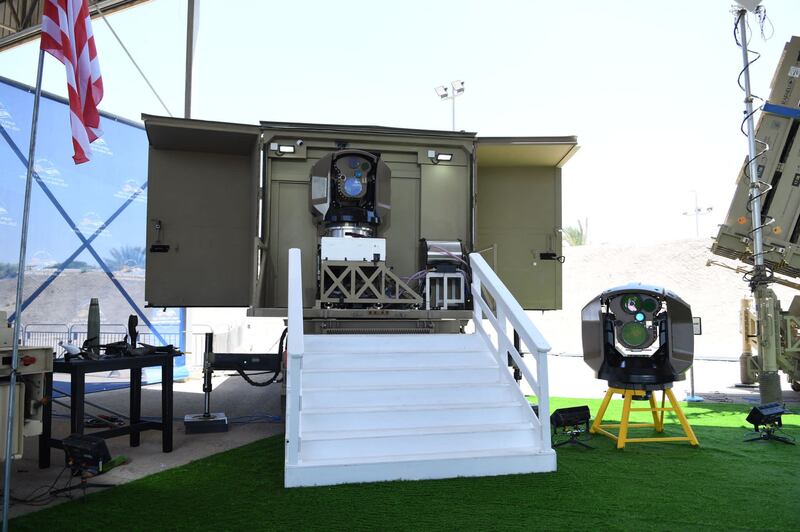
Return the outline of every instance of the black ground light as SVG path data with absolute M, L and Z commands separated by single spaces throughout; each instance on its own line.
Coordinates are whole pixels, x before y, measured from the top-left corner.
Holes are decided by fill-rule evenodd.
M 73 476 L 80 476 L 80 483 L 51 491 L 51 496 L 77 489 L 81 489 L 85 493 L 87 488 L 100 488 L 115 487 L 111 484 L 89 483 L 88 479 L 104 472 L 112 460 L 105 441 L 103 438 L 86 435 L 73 434 L 62 441 L 67 463 L 71 470 Z
M 782 415 L 789 413 L 780 403 L 774 402 L 754 407 L 747 416 L 746 421 L 752 424 L 757 435 L 745 440 L 747 442 L 765 440 L 774 440 L 789 444 L 795 445 L 794 439 L 790 437 L 775 434 L 782 426 Z
M 570 443 L 582 446 L 588 449 L 594 448 L 577 439 L 581 434 L 589 432 L 590 411 L 588 406 L 582 406 L 563 408 L 555 410 L 551 415 L 550 420 L 554 437 L 560 434 L 568 435 L 569 439 L 562 441 L 553 445 L 554 448 Z

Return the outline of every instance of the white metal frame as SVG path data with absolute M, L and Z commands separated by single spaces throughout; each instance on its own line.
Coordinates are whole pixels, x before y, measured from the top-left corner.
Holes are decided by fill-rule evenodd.
M 300 442 L 300 410 L 302 398 L 300 393 L 301 387 L 301 373 L 303 356 L 305 352 L 303 322 L 303 305 L 301 255 L 301 250 L 294 247 L 289 250 L 288 279 L 288 343 L 287 370 L 286 411 L 285 425 L 286 443 L 286 465 L 296 465 L 298 461 Z
M 481 335 L 501 366 L 507 364 L 507 355 L 510 354 L 526 383 L 530 386 L 538 401 L 538 417 L 531 409 L 531 414 L 534 426 L 539 430 L 541 450 L 551 449 L 551 437 L 549 425 L 549 401 L 547 357 L 551 347 L 531 321 L 517 301 L 479 253 L 471 253 L 470 260 L 472 276 L 473 319 L 476 331 Z M 536 361 L 536 377 L 532 374 L 513 342 L 513 332 L 518 334 L 522 345 L 526 347 Z M 495 312 L 483 297 L 483 290 L 494 300 Z M 491 326 L 488 332 L 484 324 L 487 320 Z M 490 333 L 496 336 L 496 341 L 491 340 Z

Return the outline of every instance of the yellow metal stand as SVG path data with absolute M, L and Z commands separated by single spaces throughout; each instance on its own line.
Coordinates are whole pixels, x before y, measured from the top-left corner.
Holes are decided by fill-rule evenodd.
M 645 396 L 646 392 L 642 390 L 635 390 L 615 388 L 609 388 L 590 429 L 590 433 L 600 433 L 616 441 L 618 449 L 623 449 L 627 443 L 645 442 L 687 441 L 694 446 L 700 446 L 696 437 L 671 389 L 664 389 L 660 407 L 656 406 L 655 393 L 651 393 L 649 398 L 650 408 L 631 408 L 631 400 L 637 396 Z M 673 411 L 677 416 L 686 436 L 676 437 L 628 438 L 628 432 L 629 428 L 653 427 L 659 433 L 663 432 L 664 426 L 664 411 Z M 623 410 L 620 424 L 602 424 L 603 417 L 614 394 L 621 394 L 624 398 Z M 653 423 L 629 423 L 630 412 L 648 411 L 652 413 Z M 614 434 L 605 430 L 609 428 L 619 428 L 619 435 Z M 664 407 L 666 398 L 670 401 L 671 407 Z

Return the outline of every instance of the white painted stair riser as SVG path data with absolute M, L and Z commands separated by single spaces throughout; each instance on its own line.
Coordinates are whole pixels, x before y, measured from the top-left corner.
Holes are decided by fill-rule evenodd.
M 334 408 L 364 406 L 403 405 L 431 405 L 442 404 L 509 401 L 521 393 L 508 384 L 487 384 L 482 386 L 468 385 L 442 385 L 348 388 L 303 388 L 301 394 L 302 408 Z
M 485 347 L 481 338 L 477 335 L 455 334 L 404 334 L 400 335 L 304 335 L 305 355 L 320 352 L 359 353 L 370 353 L 375 354 L 397 352 L 418 353 L 453 352 L 484 351 Z
M 478 451 L 497 448 L 501 441 L 504 448 L 528 448 L 534 453 L 536 443 L 533 431 L 530 426 L 515 429 L 475 432 L 440 433 L 429 434 L 425 433 L 390 436 L 315 440 L 306 438 L 302 440 L 301 461 L 336 458 L 353 458 L 356 462 L 363 457 L 385 457 L 389 460 L 392 455 L 424 454 L 452 452 Z
M 378 370 L 372 369 L 330 370 L 316 370 L 304 368 L 302 381 L 304 387 L 313 388 L 318 387 L 335 386 L 340 388 L 385 385 L 463 384 L 471 384 L 499 382 L 501 376 L 497 367 L 490 367 L 455 367 L 432 370 L 428 368 L 415 368 L 407 367 L 394 369 L 388 368 Z
M 301 412 L 301 425 L 304 431 L 328 431 L 339 430 L 343 431 L 375 429 L 455 426 L 486 422 L 497 423 L 520 423 L 529 421 L 528 406 L 508 402 L 495 405 L 444 405 L 440 408 L 434 407 L 408 407 L 401 409 L 368 410 L 362 409 L 345 410 L 341 409 L 323 409 Z
M 340 370 L 355 369 L 374 369 L 407 367 L 444 369 L 455 366 L 464 365 L 496 365 L 496 360 L 488 353 L 483 351 L 445 352 L 394 352 L 374 353 L 368 352 L 355 354 L 349 353 L 322 352 L 305 354 L 303 358 L 303 370 L 310 369 L 336 369 Z

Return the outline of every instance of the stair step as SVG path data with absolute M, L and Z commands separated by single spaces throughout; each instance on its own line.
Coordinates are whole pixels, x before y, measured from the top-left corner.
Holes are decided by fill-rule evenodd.
M 496 383 L 498 384 L 484 384 L 479 386 L 460 384 L 444 384 L 389 386 L 329 387 L 303 388 L 301 401 L 302 409 L 313 408 L 336 408 L 362 406 L 407 405 L 433 405 L 482 402 L 495 402 L 510 401 L 521 393 L 508 384 Z
M 427 368 L 448 368 L 454 366 L 477 365 L 496 365 L 496 359 L 486 350 L 473 351 L 406 352 L 398 351 L 346 353 L 332 351 L 306 352 L 303 357 L 303 371 L 311 369 L 357 369 L 404 368 L 410 367 Z
M 344 370 L 332 369 L 312 369 L 304 368 L 302 377 L 303 385 L 311 388 L 323 386 L 338 386 L 342 387 L 385 384 L 392 385 L 398 385 L 409 384 L 413 385 L 434 384 L 470 384 L 499 382 L 500 375 L 497 366 L 463 366 L 437 369 L 408 367 L 396 368 L 353 368 Z
M 395 455 L 446 452 L 457 452 L 476 451 L 506 447 L 513 448 L 536 446 L 536 432 L 530 424 L 504 424 L 502 425 L 477 425 L 433 428 L 429 427 L 405 430 L 399 429 L 390 429 L 367 431 L 355 431 L 349 434 L 340 431 L 309 434 L 304 432 L 300 441 L 300 454 L 303 460 L 338 458 L 360 459 L 367 457 L 383 457 L 387 459 Z
M 398 480 L 415 480 L 551 472 L 556 470 L 556 453 L 551 449 L 538 451 L 530 447 L 487 449 L 472 451 L 456 451 L 395 455 L 388 460 L 384 457 L 363 457 L 355 460 L 336 458 L 303 461 L 296 465 L 287 464 L 285 468 L 285 487 L 331 485 L 347 483 Z
M 529 408 L 515 401 L 484 404 L 468 403 L 460 404 L 369 407 L 363 407 L 328 409 L 305 409 L 301 414 L 301 426 L 304 431 L 350 430 L 392 428 L 465 425 L 476 420 L 485 420 L 491 423 L 514 423 L 525 422 L 530 419 Z
M 405 428 L 394 427 L 390 428 L 350 430 L 303 431 L 302 440 L 305 444 L 309 441 L 340 440 L 358 440 L 366 438 L 393 438 L 397 436 L 431 435 L 438 434 L 470 434 L 511 430 L 532 430 L 532 425 L 528 423 L 498 423 L 494 424 L 478 423 L 473 424 L 446 426 L 436 426 L 432 427 L 420 426 Z
M 371 463 L 388 463 L 424 460 L 457 459 L 475 459 L 491 457 L 514 456 L 525 456 L 543 453 L 534 446 L 524 446 L 522 447 L 496 448 L 468 451 L 453 451 L 394 455 L 389 459 L 385 457 L 362 457 L 356 460 L 349 458 L 307 459 L 299 461 L 298 467 L 320 465 L 349 465 Z
M 408 334 L 386 335 L 357 335 L 334 334 L 330 335 L 304 335 L 305 353 L 319 352 L 372 353 L 403 352 L 450 352 L 477 351 L 485 349 L 485 344 L 482 338 L 476 334 Z

